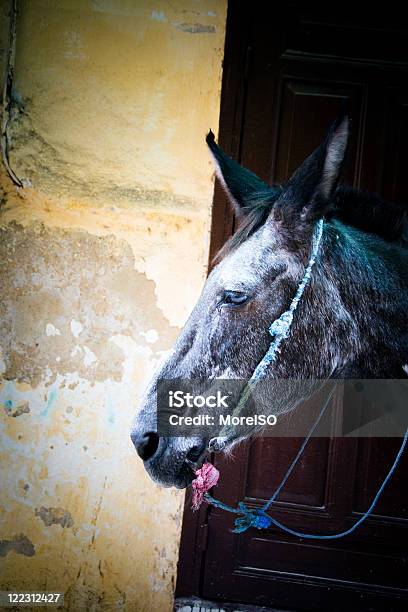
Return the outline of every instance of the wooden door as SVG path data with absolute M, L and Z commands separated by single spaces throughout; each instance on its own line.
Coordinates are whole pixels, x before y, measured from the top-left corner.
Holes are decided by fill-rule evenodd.
M 299 3 L 230 3 L 228 22 L 219 144 L 229 153 L 270 183 L 283 182 L 321 140 L 323 135 L 346 100 L 352 117 L 352 138 L 344 174 L 347 182 L 394 200 L 407 200 L 408 81 L 408 30 L 403 10 L 390 5 L 360 13 L 357 6 L 314 9 Z M 408 462 L 407 454 L 371 518 L 353 535 L 338 541 L 301 540 L 271 529 L 265 531 L 251 530 L 241 535 L 231 534 L 232 516 L 208 506 L 193 516 L 187 495 L 180 555 L 177 594 L 298 610 L 408 610 L 408 499 L 406 481 Z M 392 461 L 401 440 L 331 438 L 313 438 L 272 511 L 275 517 L 291 527 L 308 532 L 331 532 L 349 527 L 365 511 Z M 284 437 L 258 439 L 241 447 L 232 461 L 217 456 L 214 461 L 223 474 L 215 495 L 233 506 L 241 500 L 256 507 L 267 501 L 296 452 L 301 440 Z M 212 236 L 212 256 L 234 230 L 234 218 L 218 184 L 215 191 Z M 341 417 L 342 404 L 339 394 L 330 410 L 333 434 Z

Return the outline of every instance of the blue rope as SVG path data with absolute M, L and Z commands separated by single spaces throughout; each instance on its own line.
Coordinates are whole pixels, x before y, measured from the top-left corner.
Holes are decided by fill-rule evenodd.
M 262 509 L 267 511 L 280 493 L 287 481 L 303 453 L 309 440 L 315 431 L 323 416 L 334 394 L 336 383 L 332 389 L 327 398 L 319 414 L 312 427 L 308 433 L 299 449 L 297 454 L 291 464 L 284 477 L 272 496 Z
M 238 508 L 234 508 L 212 497 L 208 493 L 204 496 L 207 502 L 223 510 L 236 514 L 243 515 L 235 520 L 235 529 L 231 530 L 235 533 L 242 533 L 251 527 L 262 529 L 268 528 L 272 525 L 291 535 L 305 539 L 314 539 L 325 540 L 338 539 L 353 533 L 370 515 L 373 511 L 383 491 L 396 469 L 406 447 L 408 439 L 408 428 L 404 435 L 402 443 L 393 463 L 391 467 L 373 499 L 368 509 L 353 526 L 346 530 L 335 534 L 313 534 L 301 532 L 288 527 L 266 513 L 266 512 L 279 493 L 294 467 L 307 444 L 303 443 L 295 459 L 292 463 L 284 478 L 271 498 L 261 509 L 253 509 L 249 508 L 242 502 L 238 503 Z M 312 429 L 305 440 L 308 441 L 316 425 L 316 422 Z M 320 419 L 328 403 L 328 401 L 317 419 Z
M 309 440 L 313 434 L 321 420 L 327 408 L 334 393 L 336 385 L 334 385 L 325 402 L 318 416 L 301 445 L 294 459 L 274 493 L 262 509 L 251 510 L 245 506 L 243 502 L 239 502 L 239 509 L 235 509 L 219 500 L 217 500 L 207 493 L 204 496 L 207 502 L 219 508 L 233 513 L 240 514 L 240 513 L 253 516 L 253 520 L 257 521 L 258 514 L 262 512 L 262 517 L 265 523 L 270 517 L 266 513 L 266 512 L 275 500 L 286 483 L 289 477 L 301 456 Z

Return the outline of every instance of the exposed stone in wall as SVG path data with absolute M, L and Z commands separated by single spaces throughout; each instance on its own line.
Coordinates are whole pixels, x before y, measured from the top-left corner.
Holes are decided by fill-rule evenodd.
M 37 229 L 43 225 L 47 227 L 71 232 L 77 229 L 98 237 L 116 237 L 129 245 L 133 254 L 135 269 L 154 282 L 154 288 L 157 304 L 170 324 L 178 327 L 182 326 L 199 294 L 206 272 L 208 245 L 208 224 L 209 218 L 195 211 L 189 213 L 170 210 L 117 208 L 109 205 L 92 207 L 76 201 L 64 203 L 33 188 L 17 190 L 0 170 L 0 186 L 3 194 L 0 203 L 1 218 L 3 225 L 14 223 L 23 228 L 35 224 Z
M 114 339 L 120 335 L 135 338 L 140 345 L 148 344 L 156 351 L 170 349 L 179 328 L 171 327 L 156 303 L 154 282 L 134 269 L 134 259 L 130 245 L 111 236 L 106 238 L 92 236 L 83 231 L 50 230 L 39 224 L 25 228 L 12 223 L 0 230 L 0 264 L 2 271 L 2 287 L 7 298 L 0 302 L 0 335 L 4 358 L 4 377 L 37 386 L 47 371 L 47 384 L 53 384 L 58 375 L 75 375 L 95 381 L 122 380 L 125 356 L 123 349 Z M 149 330 L 156 330 L 155 342 L 145 340 Z
M 16 536 L 9 540 L 0 540 L 0 556 L 4 557 L 13 551 L 18 554 L 24 555 L 29 557 L 35 555 L 35 549 L 32 543 L 24 534 L 21 534 Z
M 41 518 L 44 524 L 48 527 L 52 525 L 59 525 L 63 528 L 69 528 L 73 526 L 74 522 L 70 513 L 62 508 L 46 508 L 42 505 L 40 508 L 35 510 L 35 515 Z

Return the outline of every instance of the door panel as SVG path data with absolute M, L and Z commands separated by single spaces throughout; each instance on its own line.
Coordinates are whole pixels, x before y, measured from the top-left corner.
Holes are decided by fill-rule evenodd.
M 293 449 L 301 446 L 302 438 L 290 438 L 290 445 L 287 438 L 273 437 L 273 444 L 269 438 L 261 438 L 251 445 L 248 452 L 248 460 L 246 494 L 247 498 L 261 499 L 265 494 L 265 482 L 268 486 L 267 497 L 279 484 L 283 477 L 286 470 L 285 466 L 289 466 L 293 458 Z M 300 503 L 306 506 L 323 507 L 325 503 L 325 485 L 328 469 L 327 459 L 330 441 L 325 438 L 313 438 L 299 461 L 299 469 L 288 482 L 279 498 L 281 502 L 296 504 Z M 262 464 L 262 472 L 258 468 Z
M 397 201 L 407 201 L 408 81 L 407 23 L 404 14 L 396 5 L 377 13 L 372 5 L 368 14 L 354 4 L 351 10 L 326 3 L 325 12 L 297 3 L 234 3 L 230 2 L 221 112 L 220 144 L 227 152 L 269 182 L 284 182 L 319 142 L 346 101 L 352 120 L 352 134 L 344 177 L 347 182 Z M 177 594 L 300 610 L 407 610 L 408 491 L 406 484 L 408 458 L 406 454 L 371 518 L 357 531 L 343 540 L 317 541 L 295 538 L 271 528 L 264 531 L 250 530 L 244 534 L 231 534 L 233 516 L 209 506 L 192 516 L 187 497 L 182 536 Z M 272 510 L 273 516 L 292 528 L 307 532 L 328 533 L 349 528 L 367 508 L 392 462 L 401 441 L 397 439 L 358 439 L 333 437 L 312 439 Z M 250 506 L 259 507 L 271 496 L 301 444 L 301 439 L 288 437 L 286 432 L 280 437 L 257 439 L 238 448 L 233 461 L 216 455 L 215 463 L 222 473 L 216 496 L 234 507 L 241 499 Z M 234 230 L 234 218 L 218 184 L 215 189 L 211 255 L 217 251 Z M 342 414 L 342 394 L 336 394 L 328 411 L 332 433 L 336 433 Z
M 399 202 L 406 201 L 407 188 L 406 185 L 406 170 L 408 166 L 408 149 L 407 145 L 408 131 L 408 82 L 406 87 L 401 86 L 387 89 L 385 96 L 385 116 L 386 134 L 384 147 L 381 162 L 381 183 L 380 190 L 387 199 Z
M 359 440 L 358 451 L 358 470 L 356 470 L 353 506 L 353 512 L 358 513 L 363 513 L 370 503 L 382 481 L 385 466 L 391 466 L 394 460 L 398 443 L 388 444 L 385 439 L 372 438 Z M 375 515 L 391 523 L 408 525 L 408 497 L 395 492 L 403 491 L 406 480 L 406 474 L 403 467 L 407 465 L 407 459 L 403 458 L 404 463 L 393 476 L 392 486 L 386 488 L 375 509 Z

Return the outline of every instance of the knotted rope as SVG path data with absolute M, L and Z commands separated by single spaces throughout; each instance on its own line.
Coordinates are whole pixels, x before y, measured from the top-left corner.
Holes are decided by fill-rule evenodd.
M 315 539 L 324 540 L 339 539 L 352 533 L 371 515 L 383 491 L 396 469 L 406 447 L 408 439 L 408 428 L 405 433 L 401 445 L 392 465 L 376 493 L 368 509 L 353 526 L 344 531 L 333 534 L 313 534 L 301 532 L 288 527 L 269 515 L 267 511 L 276 499 L 288 479 L 327 408 L 335 390 L 334 386 L 310 431 L 300 447 L 298 453 L 286 472 L 284 477 L 272 496 L 262 508 L 250 508 L 240 501 L 236 509 L 213 497 L 207 492 L 203 491 L 202 499 L 214 506 L 231 513 L 241 515 L 235 521 L 234 533 L 243 533 L 249 528 L 266 529 L 272 525 L 291 535 L 306 539 Z M 212 474 L 211 478 L 218 481 L 219 473 L 217 469 L 209 463 L 205 465 L 207 474 Z M 204 487 L 208 485 L 207 491 L 211 488 L 209 479 Z

